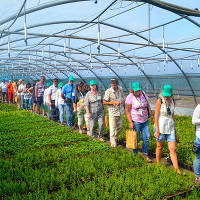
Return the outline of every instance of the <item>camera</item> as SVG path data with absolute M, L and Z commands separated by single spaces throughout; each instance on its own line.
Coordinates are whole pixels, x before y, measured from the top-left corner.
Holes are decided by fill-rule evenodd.
M 171 111 L 169 107 L 167 107 L 167 115 L 171 115 Z

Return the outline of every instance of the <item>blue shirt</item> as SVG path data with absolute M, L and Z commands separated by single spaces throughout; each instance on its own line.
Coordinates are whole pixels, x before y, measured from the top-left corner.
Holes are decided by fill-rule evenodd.
M 62 92 L 61 93 L 65 95 L 65 98 L 68 98 L 72 100 L 73 103 L 74 101 L 76 90 L 75 84 L 73 84 L 73 92 L 72 89 L 72 85 L 71 85 L 67 83 L 68 84 L 64 85 L 63 89 L 62 87 Z

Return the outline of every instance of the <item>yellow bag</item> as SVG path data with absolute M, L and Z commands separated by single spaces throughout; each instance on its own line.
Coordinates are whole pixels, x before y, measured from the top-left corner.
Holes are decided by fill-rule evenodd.
M 135 130 L 130 130 L 130 129 L 126 131 L 126 148 L 137 149 L 137 134 Z
M 104 117 L 104 124 L 105 128 L 108 128 L 108 118 L 106 114 Z

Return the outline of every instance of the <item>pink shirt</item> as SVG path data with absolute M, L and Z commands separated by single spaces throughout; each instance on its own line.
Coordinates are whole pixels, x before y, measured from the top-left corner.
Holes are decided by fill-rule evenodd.
M 147 121 L 148 119 L 148 113 L 147 109 L 148 103 L 148 98 L 144 91 L 143 90 L 144 95 L 141 93 L 140 97 L 135 97 L 132 92 L 127 97 L 125 103 L 126 104 L 132 104 L 131 113 L 132 120 L 136 122 L 143 123 Z M 146 97 L 146 99 L 144 98 Z M 145 94 L 145 97 L 144 96 Z

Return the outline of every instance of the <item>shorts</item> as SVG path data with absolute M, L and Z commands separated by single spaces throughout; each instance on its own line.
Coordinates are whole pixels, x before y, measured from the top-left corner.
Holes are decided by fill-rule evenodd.
M 168 142 L 176 142 L 176 134 L 162 134 L 160 133 L 158 138 L 156 140 L 159 142 L 164 142 L 165 138 L 167 141 Z M 154 134 L 156 131 L 155 126 L 154 128 Z

